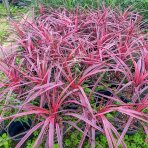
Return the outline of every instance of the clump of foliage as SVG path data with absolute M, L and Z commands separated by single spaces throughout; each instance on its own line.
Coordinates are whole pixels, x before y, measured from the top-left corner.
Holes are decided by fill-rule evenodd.
M 3 133 L 0 137 L 0 147 L 6 148 L 10 148 L 11 144 L 11 140 L 7 135 L 5 132 L 4 135 Z
M 144 142 L 146 141 L 144 139 L 146 138 L 145 134 L 140 131 L 135 134 L 133 135 L 125 135 L 124 140 L 126 144 L 127 148 L 133 148 L 140 147 L 138 148 L 146 147 L 148 146 L 148 142 Z M 82 135 L 80 132 L 76 131 L 72 132 L 68 134 L 66 138 L 65 136 L 64 143 L 64 147 L 66 148 L 70 148 L 68 147 L 73 146 L 73 148 L 77 148 L 77 146 L 79 143 L 81 139 L 81 135 Z M 100 136 L 99 134 L 97 138 L 96 136 L 96 148 L 100 148 L 102 146 L 103 148 L 108 147 L 107 140 L 105 136 L 100 134 Z M 90 148 L 90 145 L 88 141 L 84 143 L 84 148 Z
M 146 147 L 148 146 L 148 142 L 145 142 L 144 139 L 146 138 L 144 133 L 139 132 L 134 135 L 130 135 L 132 136 L 125 135 L 125 136 L 124 140 L 127 146 L 127 148 L 133 148 L 138 147 L 143 148 L 141 147 Z M 81 139 L 81 135 L 83 134 L 79 133 L 81 132 L 75 131 L 73 132 L 72 132 L 68 134 L 67 135 L 64 139 L 64 147 L 66 148 L 66 147 L 68 148 L 72 146 L 74 147 L 72 148 L 76 148 L 79 143 Z M 12 142 L 10 138 L 8 137 L 6 133 L 4 133 L 0 138 L 1 143 L 0 146 L 0 147 L 9 148 L 11 145 L 12 147 Z M 96 139 L 96 147 L 100 147 L 99 143 L 100 144 L 101 142 L 102 147 L 107 147 L 107 140 L 105 136 L 101 135 L 99 135 Z M 35 141 L 35 137 L 36 139 L 38 135 L 38 131 L 35 131 L 33 135 L 33 138 L 28 140 L 27 141 L 25 145 L 26 148 L 32 148 L 33 145 Z M 88 142 L 85 142 L 84 147 L 85 148 L 89 148 L 90 146 Z M 54 144 L 54 148 L 58 148 L 59 147 L 58 144 Z M 41 148 L 43 148 L 43 146 L 38 147 Z
M 147 36 L 144 32 L 145 27 L 142 27 L 142 18 L 138 13 L 128 10 L 122 12 L 102 6 L 102 9 L 92 10 L 81 10 L 77 9 L 72 11 L 68 11 L 64 9 L 47 9 L 41 6 L 40 11 L 40 15 L 32 20 L 26 19 L 23 24 L 14 23 L 18 36 L 16 40 L 16 45 L 12 47 L 21 49 L 6 56 L 0 60 L 0 70 L 4 73 L 7 78 L 3 80 L 0 84 L 2 90 L 0 96 L 4 103 L 2 110 L 0 121 L 19 118 L 23 116 L 28 116 L 32 115 L 33 124 L 31 128 L 16 146 L 18 148 L 25 142 L 32 133 L 39 130 L 39 134 L 32 147 L 38 147 L 43 143 L 51 148 L 57 143 L 60 148 L 62 148 L 64 135 L 72 128 L 74 128 L 81 133 L 81 138 L 77 147 L 82 147 L 88 139 L 89 146 L 93 148 L 97 145 L 96 140 L 98 137 L 96 133 L 99 133 L 105 136 L 109 148 L 120 146 L 125 147 L 124 137 L 126 133 L 133 121 L 138 120 L 142 129 L 145 131 L 147 137 L 148 114 L 143 111 L 148 107 L 148 94 L 144 92 L 148 89 L 148 52 L 147 48 L 148 44 Z M 120 134 L 113 120 L 116 113 L 120 112 L 128 117 L 123 130 Z M 18 112 L 9 116 L 2 116 L 7 108 L 16 108 Z M 15 100 L 20 104 L 9 104 L 9 99 L 12 94 L 16 95 Z M 113 95 L 102 94 L 97 90 L 104 89 Z M 128 102 L 124 101 L 121 96 L 131 101 Z M 96 96 L 101 96 L 96 103 Z M 76 105 L 74 110 L 70 105 Z
M 130 136 L 126 135 L 124 139 L 125 139 L 125 144 L 126 142 L 127 147 L 131 148 L 140 147 L 148 147 L 148 142 L 147 142 L 144 140 L 146 137 L 143 133 L 139 132 L 134 135 Z

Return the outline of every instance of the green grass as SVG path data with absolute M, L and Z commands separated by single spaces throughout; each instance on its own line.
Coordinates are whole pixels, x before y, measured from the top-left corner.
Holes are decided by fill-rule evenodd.
M 136 134 L 132 135 L 128 136 L 130 135 L 125 135 L 124 140 L 127 146 L 127 148 L 148 148 L 148 142 L 145 143 L 145 138 L 146 138 L 145 134 L 141 131 L 137 132 Z M 71 148 L 69 147 L 73 146 L 73 148 L 77 148 L 79 143 L 80 143 L 80 142 L 82 135 L 81 133 L 77 131 L 74 131 L 68 135 L 64 139 L 64 148 Z M 107 140 L 105 136 L 100 134 L 96 138 L 96 148 L 101 148 L 101 145 L 103 148 L 107 148 L 108 146 Z M 83 147 L 86 148 L 90 148 L 90 143 L 88 143 L 88 140 L 86 140 Z M 121 148 L 120 145 L 119 148 Z
M 10 32 L 9 28 L 10 28 L 8 19 L 7 18 L 7 14 L 5 9 L 3 5 L 1 3 L 0 6 L 0 44 L 4 44 L 11 33 Z M 18 8 L 20 7 L 10 5 L 10 10 L 12 14 L 13 19 L 16 19 L 14 20 L 21 18 L 19 17 L 27 12 L 27 11 L 26 7 L 25 9 L 23 8 Z
M 102 6 L 102 4 L 103 4 L 108 7 L 109 6 L 113 8 L 118 7 L 122 10 L 123 10 L 129 7 L 130 6 L 132 6 L 133 9 L 139 11 L 145 17 L 143 18 L 148 18 L 148 0 L 114 0 L 41 0 L 39 1 L 47 6 L 58 7 L 63 6 L 67 8 L 68 9 L 72 9 L 78 6 L 85 8 L 97 8 Z M 10 4 L 10 9 L 13 15 L 16 16 L 18 14 L 23 13 L 27 10 L 26 9 L 20 8 L 16 6 L 15 7 L 11 5 Z M 29 6 L 33 7 L 31 6 L 37 7 L 38 5 L 38 1 L 40 0 L 20 0 L 25 2 L 30 5 Z M 0 4 L 0 16 L 2 16 L 6 15 L 6 12 L 2 4 Z
M 8 30 L 9 26 L 7 22 L 3 19 L 0 19 L 0 43 L 1 43 L 6 39 L 9 34 Z
M 10 5 L 10 10 L 12 14 L 12 16 L 20 16 L 20 15 L 25 13 L 26 11 L 27 13 L 27 9 L 25 8 L 21 8 L 17 6 Z M 3 4 L 0 4 L 0 18 L 7 16 L 6 9 L 5 9 Z
M 141 132 L 137 132 L 136 134 L 130 136 L 126 135 L 125 135 L 124 139 L 127 146 L 127 148 L 148 148 L 148 142 L 145 142 L 145 140 L 146 136 L 142 133 Z M 79 144 L 82 137 L 82 134 L 77 131 L 73 131 L 72 134 L 71 134 L 64 138 L 64 148 L 71 148 L 69 147 L 77 148 Z M 12 148 L 16 146 L 13 143 L 13 142 L 5 132 L 4 134 L 0 136 L 0 148 Z M 102 135 L 98 135 L 100 136 L 96 137 L 96 148 L 102 148 L 100 147 L 106 148 L 108 147 L 106 137 Z M 28 148 L 32 148 L 33 145 L 37 136 L 38 136 L 38 132 L 36 131 L 34 134 L 33 138 L 28 140 L 25 147 Z M 90 148 L 90 143 L 88 143 L 88 140 L 86 140 L 83 146 L 85 148 Z M 54 144 L 54 148 L 58 148 L 58 144 Z M 42 144 L 39 148 L 43 148 Z M 121 148 L 120 145 L 119 148 Z
M 78 6 L 80 6 L 84 8 L 97 8 L 102 6 L 102 4 L 103 4 L 108 7 L 109 6 L 113 8 L 118 7 L 122 10 L 123 10 L 129 7 L 130 6 L 132 6 L 133 9 L 136 10 L 141 13 L 144 17 L 145 18 L 147 19 L 148 17 L 148 0 L 121 0 L 123 1 L 119 0 L 40 0 L 41 2 L 47 6 L 57 7 L 55 8 L 62 6 L 66 7 L 68 9 L 72 9 Z M 33 6 L 37 6 L 37 2 L 36 1 L 38 0 L 32 0 L 32 1 L 31 5 Z

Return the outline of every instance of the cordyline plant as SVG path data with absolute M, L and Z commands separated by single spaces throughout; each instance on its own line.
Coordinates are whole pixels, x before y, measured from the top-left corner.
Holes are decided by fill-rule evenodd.
M 41 8 L 41 14 L 32 20 L 26 19 L 22 24 L 13 23 L 18 35 L 16 43 L 20 50 L 15 53 L 11 54 L 0 61 L 0 69 L 5 75 L 5 80 L 1 81 L 1 101 L 4 102 L 0 121 L 11 119 L 15 119 L 24 116 L 34 115 L 34 123 L 31 128 L 16 146 L 18 148 L 23 144 L 34 131 L 39 130 L 40 132 L 35 142 L 33 147 L 37 148 L 41 143 L 46 147 L 53 148 L 56 141 L 60 148 L 63 148 L 63 137 L 68 130 L 72 127 L 82 133 L 82 139 L 77 147 L 82 147 L 84 143 L 88 138 L 92 148 L 96 145 L 97 132 L 106 136 L 110 148 L 119 146 L 126 147 L 123 138 L 134 119 L 138 120 L 143 128 L 148 138 L 148 129 L 147 125 L 148 119 L 148 115 L 143 112 L 148 106 L 148 97 L 147 93 L 148 87 L 148 44 L 147 35 L 141 28 L 142 18 L 138 13 L 128 10 L 124 12 L 117 10 L 112 10 L 109 8 L 102 7 L 102 10 L 78 10 L 69 12 L 62 8 L 56 10 Z M 123 131 L 120 133 L 110 118 L 108 118 L 108 113 L 113 115 L 118 112 L 127 115 L 128 120 L 125 124 Z M 5 117 L 4 113 L 8 107 L 17 108 L 18 112 L 12 115 Z M 16 95 L 16 99 L 21 103 L 17 105 L 9 104 L 9 99 L 12 94 Z M 113 95 L 109 96 L 97 91 L 101 87 Z M 101 102 L 96 106 L 95 95 L 101 95 Z M 121 95 L 125 98 L 130 100 L 129 104 L 121 99 Z M 72 109 L 70 105 L 75 105 L 78 109 Z M 107 99 L 106 103 L 102 103 L 105 98 Z

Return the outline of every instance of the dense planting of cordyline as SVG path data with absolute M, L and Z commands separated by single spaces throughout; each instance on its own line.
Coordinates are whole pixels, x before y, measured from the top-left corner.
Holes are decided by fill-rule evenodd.
M 32 21 L 27 19 L 22 25 L 14 24 L 18 34 L 17 45 L 21 50 L 11 55 L 5 57 L 5 59 L 0 61 L 0 70 L 3 71 L 7 79 L 1 82 L 1 99 L 3 99 L 5 104 L 3 112 L 9 107 L 13 107 L 18 108 L 18 113 L 8 117 L 1 117 L 0 121 L 13 118 L 34 114 L 35 123 L 32 127 L 17 145 L 16 147 L 19 148 L 30 135 L 36 130 L 40 129 L 40 133 L 34 144 L 34 148 L 38 147 L 45 139 L 47 145 L 52 148 L 54 144 L 54 137 L 57 136 L 57 140 L 60 148 L 63 148 L 63 134 L 64 122 L 75 128 L 83 134 L 80 143 L 78 147 L 82 147 L 86 137 L 89 137 L 92 148 L 95 148 L 95 132 L 98 131 L 106 136 L 109 148 L 121 146 L 126 147 L 123 138 L 129 127 L 131 122 L 135 119 L 139 120 L 148 137 L 148 128 L 146 124 L 148 121 L 148 115 L 142 112 L 148 107 L 148 94 L 145 93 L 148 88 L 148 46 L 147 35 L 143 31 L 141 17 L 137 13 L 127 10 L 125 12 L 115 11 L 103 7 L 102 10 L 84 11 L 78 10 L 69 12 L 64 9 L 52 10 L 48 10 L 41 8 L 41 15 Z M 116 112 L 125 113 L 129 118 L 121 135 L 117 130 L 113 123 L 109 120 L 106 114 Z M 96 94 L 95 87 L 102 86 L 113 94 L 113 96 L 105 96 L 101 93 L 100 96 L 108 98 L 108 102 L 104 105 L 100 105 L 96 108 L 90 103 L 93 97 Z M 14 105 L 9 103 L 9 98 L 12 94 L 16 94 L 16 100 L 21 104 Z M 64 108 L 70 103 L 79 105 L 78 110 L 68 109 Z M 92 84 L 91 93 L 86 93 L 83 86 L 88 83 Z M 125 103 L 120 99 L 119 94 L 129 98 L 131 103 Z M 67 116 L 78 120 L 74 122 L 65 120 Z M 34 105 L 33 101 L 38 101 L 40 105 Z M 78 125 L 79 121 L 83 123 L 82 128 Z M 107 84 L 113 84 L 117 86 L 113 88 Z M 84 86 L 89 88 L 89 85 Z M 15 62 L 19 59 L 18 63 Z

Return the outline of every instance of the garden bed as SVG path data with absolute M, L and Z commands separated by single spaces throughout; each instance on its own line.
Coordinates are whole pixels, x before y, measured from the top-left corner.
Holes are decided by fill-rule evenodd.
M 64 8 L 54 9 L 50 8 L 46 8 L 41 5 L 40 12 L 35 18 L 27 19 L 21 23 L 15 22 L 12 23 L 16 31 L 17 37 L 13 47 L 17 49 L 11 54 L 6 54 L 0 61 L 0 68 L 2 77 L 0 85 L 1 93 L 1 126 L 8 134 L 2 132 L 1 137 L 1 146 L 8 147 L 13 143 L 13 147 L 45 147 L 54 148 L 58 147 L 62 148 L 77 147 L 111 147 L 140 147 L 148 147 L 147 139 L 148 119 L 147 109 L 148 107 L 148 51 L 147 47 L 148 43 L 147 33 L 145 31 L 145 27 L 140 27 L 143 23 L 142 16 L 135 11 L 127 10 L 121 13 L 119 10 L 103 7 L 102 9 L 92 10 L 77 9 L 68 11 Z M 12 133 L 12 127 L 20 128 L 23 136 Z

